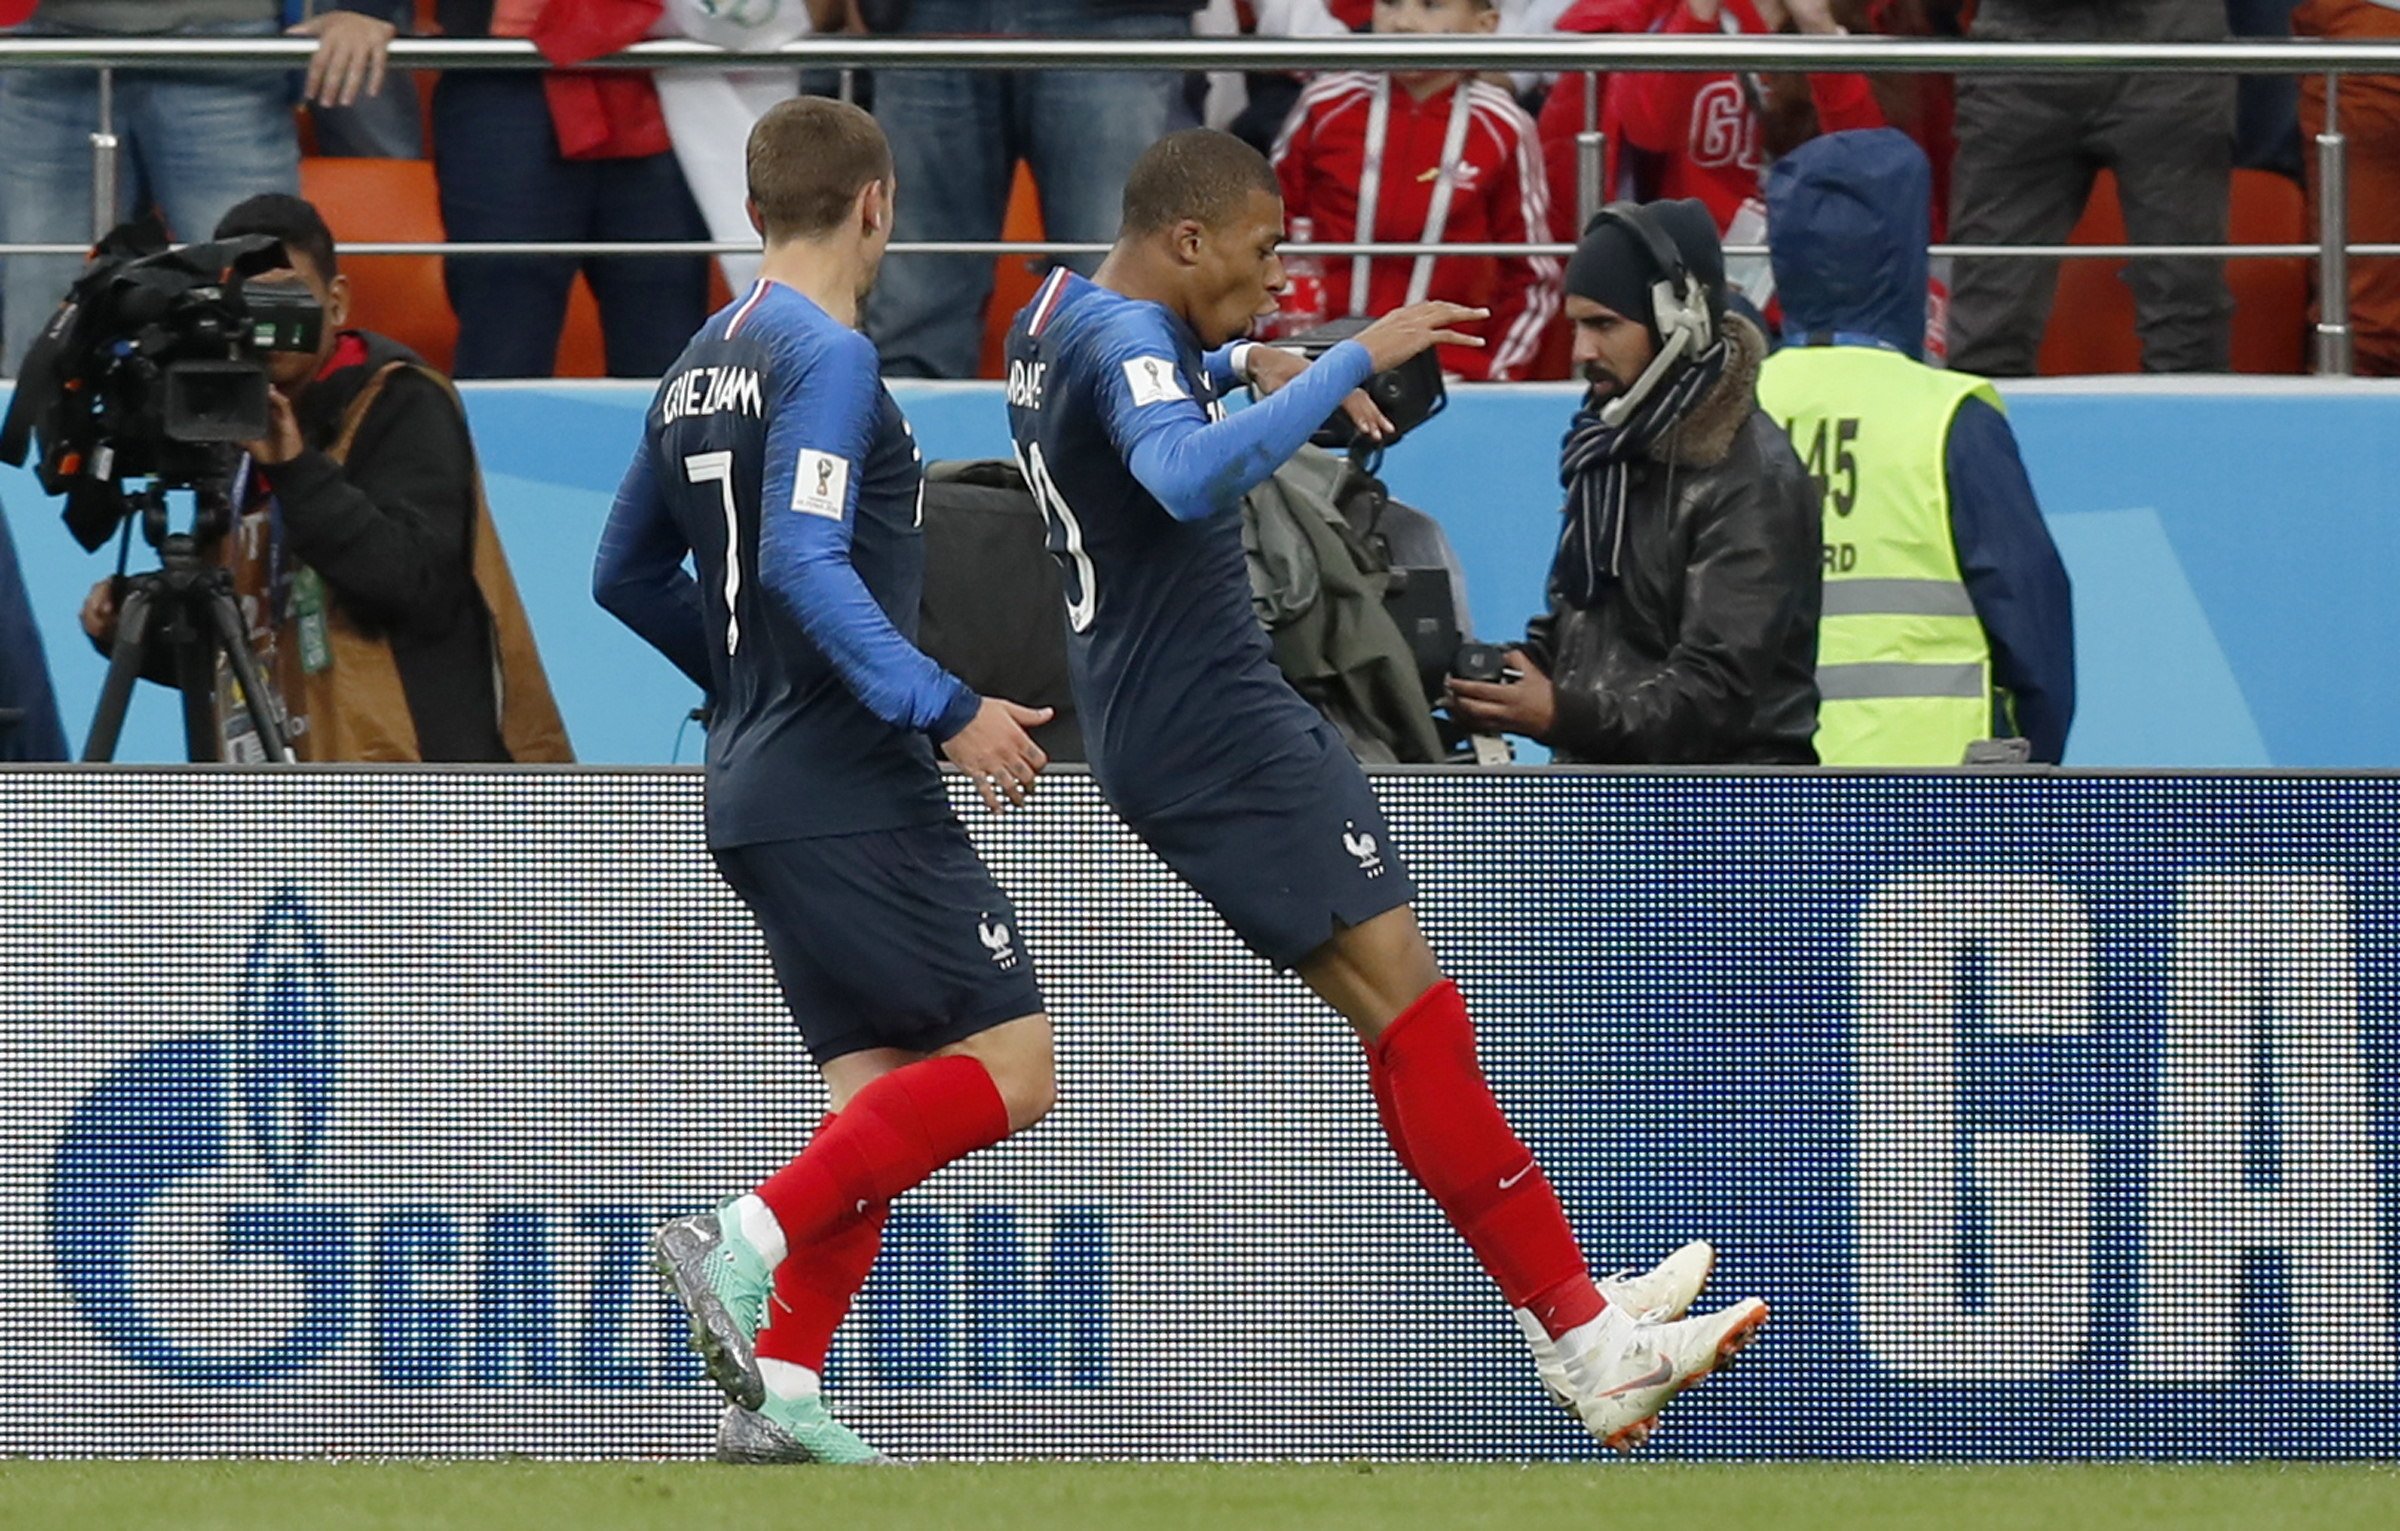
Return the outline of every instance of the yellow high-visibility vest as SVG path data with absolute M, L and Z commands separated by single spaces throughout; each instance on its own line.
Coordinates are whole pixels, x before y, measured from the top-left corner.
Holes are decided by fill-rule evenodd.
M 1821 700 L 1815 746 L 1823 764 L 1855 766 L 1956 766 L 1970 744 L 1995 730 L 1990 648 L 1963 581 L 1952 532 L 1946 461 L 1950 424 L 1969 398 L 2003 408 L 1997 392 L 1981 378 L 1927 367 L 1897 353 L 1863 345 L 1789 346 L 1766 361 L 1759 384 L 1760 404 L 1785 430 L 1823 497 L 1823 601 L 1817 671 Z

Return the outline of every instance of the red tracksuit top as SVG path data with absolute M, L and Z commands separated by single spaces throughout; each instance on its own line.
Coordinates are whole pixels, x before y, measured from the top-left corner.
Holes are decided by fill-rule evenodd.
M 1659 179 L 1651 194 L 1660 199 L 1698 198 L 1709 206 L 1721 231 L 1728 227 L 1746 199 L 1758 193 L 1765 159 L 1759 140 L 1759 124 L 1741 82 L 1732 74 L 1622 72 L 1611 77 L 1605 93 L 1604 120 L 1613 159 L 1629 148 L 1660 156 Z M 1821 133 L 1886 126 L 1866 78 L 1858 74 L 1825 73 L 1808 76 Z M 1686 6 L 1675 0 L 1655 30 L 1665 34 L 1713 34 L 1723 30 L 1719 23 L 1697 21 Z M 1748 35 L 1768 32 L 1749 0 L 1723 0 L 1722 14 Z
M 1358 228 L 1377 76 L 1346 71 L 1318 78 L 1299 96 L 1272 156 L 1289 221 L 1310 220 L 1316 241 L 1417 241 L 1425 236 L 1438 177 L 1447 174 L 1451 198 L 1440 239 L 1449 243 L 1522 243 L 1549 239 L 1548 197 L 1534 124 L 1504 89 L 1472 79 L 1420 101 L 1397 83 L 1390 87 L 1372 231 Z M 1491 308 L 1481 327 L 1484 349 L 1441 348 L 1443 369 L 1468 380 L 1504 380 L 1525 375 L 1560 304 L 1561 266 L 1555 258 L 1444 256 L 1434 260 L 1425 297 Z M 1369 263 L 1366 301 L 1354 301 L 1352 258 L 1321 258 L 1328 317 L 1382 314 L 1406 302 L 1418 262 L 1409 257 L 1384 257 Z M 1460 154 L 1446 170 L 1441 163 L 1459 90 L 1465 91 L 1466 118 Z

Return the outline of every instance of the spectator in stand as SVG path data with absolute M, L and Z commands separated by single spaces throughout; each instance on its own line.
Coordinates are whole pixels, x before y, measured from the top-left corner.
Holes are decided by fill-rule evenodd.
M 297 190 L 298 152 L 290 74 L 281 70 L 125 71 L 114 76 L 111 122 L 120 143 L 118 222 L 155 206 L 177 238 L 200 239 L 234 203 L 262 190 Z M 97 72 L 66 69 L 0 69 L 0 242 L 83 244 L 94 234 L 91 133 L 100 119 Z M 20 37 L 271 38 L 283 29 L 280 0 L 0 0 L 0 21 Z M 82 265 L 78 256 L 11 256 L 4 261 L 5 329 L 0 331 L 0 375 L 11 375 Z M 342 0 L 305 28 L 323 39 L 307 80 L 316 100 L 339 105 L 357 48 L 400 0 Z
M 458 242 L 705 241 L 709 233 L 676 161 L 655 90 L 645 73 L 459 70 L 441 76 L 433 98 L 435 166 L 446 234 Z M 664 371 L 707 315 L 708 269 L 704 255 L 631 257 L 461 256 L 445 261 L 445 286 L 460 324 L 454 371 L 462 378 L 551 376 L 573 281 L 580 269 L 600 307 L 607 372 L 618 377 L 655 377 Z M 553 64 L 574 64 L 640 41 L 660 19 L 661 0 L 439 0 L 436 11 L 443 35 L 530 37 Z
M 2300 81 L 2291 75 L 2241 76 L 2237 88 L 2234 164 L 2238 167 L 2276 172 L 2296 181 L 2304 181 L 2304 158 L 2299 125 Z M 2229 29 L 2237 37 L 2285 38 L 2293 35 L 2294 14 L 2301 0 L 2227 0 Z
M 1931 236 L 1936 244 L 1947 241 L 1951 168 L 1955 153 L 1955 94 L 1952 78 L 1945 74 L 1877 74 L 1866 77 L 1885 122 L 1909 135 L 1927 156 L 1933 180 Z M 1851 33 L 1952 40 L 1963 37 L 1974 0 L 1836 0 L 1833 13 L 1842 27 Z
M 1452 70 L 1387 73 L 1342 72 L 1321 77 L 1303 92 L 1272 155 L 1294 241 L 1530 243 L 1547 239 L 1550 219 L 1533 124 L 1505 88 Z M 1559 305 L 1560 263 L 1549 257 L 1421 257 L 1336 259 L 1321 269 L 1322 312 L 1311 312 L 1304 282 L 1288 295 L 1283 333 L 1293 333 L 1341 315 L 1377 315 L 1430 298 L 1490 309 L 1483 348 L 1442 347 L 1443 370 L 1466 379 L 1499 381 L 1524 376 Z M 1377 34 L 1487 33 L 1499 20 L 1491 0 L 1375 0 L 1373 23 Z
M 387 67 L 392 38 L 412 32 L 414 5 L 408 0 L 352 0 L 347 7 L 324 0 L 283 0 L 287 35 L 311 35 L 321 40 L 303 84 L 313 130 L 313 155 L 332 157 L 422 158 L 424 149 L 418 94 L 410 74 Z
M 891 144 L 899 187 L 893 242 L 991 240 L 1000 236 L 1017 161 L 1026 161 L 1039 190 L 1044 229 L 1053 241 L 1108 244 L 1117 232 L 1123 186 L 1136 157 L 1171 130 L 1193 125 L 1180 76 L 1169 72 L 1064 70 L 898 70 L 876 76 L 875 112 Z M 865 330 L 879 348 L 886 377 L 968 378 L 977 370 L 995 269 L 990 258 L 903 255 L 887 261 L 865 311 Z M 1074 36 L 1124 40 L 1188 38 L 1199 0 L 912 0 L 897 31 L 909 36 Z M 1088 273 L 1098 257 L 1078 257 L 1065 263 Z
M 1857 74 L 1781 75 L 1620 72 L 1609 85 L 1604 123 L 1617 164 L 1611 178 L 1620 195 L 1667 199 L 1696 198 L 1708 205 L 1728 243 L 1755 244 L 1765 241 L 1762 181 L 1773 160 L 1817 134 L 1885 125 L 1868 83 Z M 1814 35 L 1839 35 L 1830 0 L 1656 0 L 1650 30 L 1671 34 L 1758 34 L 1791 30 Z M 1765 262 L 1755 256 L 1728 259 L 1731 289 L 1765 308 L 1772 293 Z
M 1607 120 L 1607 88 L 1610 76 L 1597 70 L 1560 74 L 1543 103 L 1538 126 L 1552 208 L 1554 240 L 1570 241 L 1578 237 L 1586 217 L 1578 204 L 1579 179 L 1576 140 L 1585 129 L 1603 130 Z M 1557 32 L 1582 34 L 1640 34 L 1652 31 L 1662 16 L 1662 0 L 1578 0 L 1555 23 Z M 1604 174 L 1603 199 L 1608 182 Z
M 1297 72 L 1273 71 L 1229 72 L 1211 72 L 1202 112 L 1203 124 L 1233 133 L 1264 154 L 1269 152 L 1307 77 Z M 1204 36 L 1252 36 L 1262 39 L 1349 36 L 1351 29 L 1330 11 L 1325 0 L 1209 0 L 1195 18 L 1195 32 Z
M 2234 87 L 2228 76 L 2190 73 L 2064 75 L 1964 74 L 1957 81 L 1957 148 L 1952 187 L 1951 239 L 1964 244 L 2057 244 L 2068 239 L 2102 167 L 2114 171 L 2131 243 L 2222 244 L 2228 235 Z M 2017 259 L 1959 260 L 1949 319 L 1951 363 L 1993 378 L 2031 375 L 2056 287 L 2056 261 Z M 2231 302 L 2221 259 L 2155 257 L 2128 267 L 2147 372 L 2221 372 L 2229 367 Z M 2224 40 L 2224 9 L 2198 0 L 1981 0 L 1970 34 L 1978 40 L 2151 42 Z
M 2339 124 L 2348 141 L 2349 237 L 2353 242 L 2400 243 L 2400 75 L 2344 75 L 2339 94 Z M 2353 257 L 2349 268 L 2350 308 L 2357 372 L 2377 376 L 2400 376 L 2400 259 Z M 2293 20 L 2300 35 L 2333 40 L 2400 42 L 2400 0 L 2304 0 Z M 2302 83 L 2302 129 L 2311 139 L 2323 129 L 2324 78 L 2310 75 Z M 2318 189 L 2311 180 L 2312 205 Z

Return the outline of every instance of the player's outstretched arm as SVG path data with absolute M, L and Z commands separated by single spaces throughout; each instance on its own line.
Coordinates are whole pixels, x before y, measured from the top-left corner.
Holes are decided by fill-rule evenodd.
M 981 698 L 903 637 L 868 590 L 851 560 L 851 546 L 864 468 L 881 404 L 875 352 L 863 336 L 847 334 L 804 369 L 796 358 L 779 366 L 767 441 L 759 519 L 759 570 L 762 593 L 805 632 L 864 707 L 888 724 L 928 733 L 937 743 L 947 741 L 976 718 Z
M 1435 344 L 1481 345 L 1481 340 L 1451 327 L 1484 317 L 1485 311 L 1447 303 L 1424 303 L 1399 310 L 1327 351 L 1278 393 L 1248 410 L 1213 423 L 1182 393 L 1136 387 L 1142 369 L 1169 356 L 1154 338 L 1137 334 L 1119 339 L 1101 373 L 1111 434 L 1134 476 L 1179 520 L 1196 520 L 1236 507 L 1244 494 L 1273 475 L 1352 391 L 1377 372 L 1393 367 Z
M 705 692 L 713 690 L 702 598 L 696 583 L 682 565 L 690 548 L 656 490 L 648 441 L 638 448 L 609 514 L 594 561 L 593 590 L 596 601 L 664 655 Z

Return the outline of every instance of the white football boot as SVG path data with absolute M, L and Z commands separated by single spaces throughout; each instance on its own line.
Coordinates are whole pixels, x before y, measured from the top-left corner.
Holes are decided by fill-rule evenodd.
M 1623 1270 L 1595 1280 L 1601 1294 L 1610 1306 L 1637 1320 L 1674 1320 L 1682 1317 L 1707 1283 L 1717 1256 L 1708 1241 L 1693 1241 L 1678 1248 L 1656 1266 L 1646 1271 Z M 1511 1312 L 1525 1335 L 1547 1394 L 1561 1407 L 1572 1411 L 1576 1406 L 1555 1344 L 1531 1310 L 1515 1309 Z
M 1594 1438 L 1618 1452 L 1632 1452 L 1649 1438 L 1667 1401 L 1723 1367 L 1758 1337 L 1768 1318 L 1767 1306 L 1755 1299 L 1746 1299 L 1710 1313 L 1674 1321 L 1637 1322 L 1616 1308 L 1559 1338 L 1556 1346 L 1578 1417 Z

